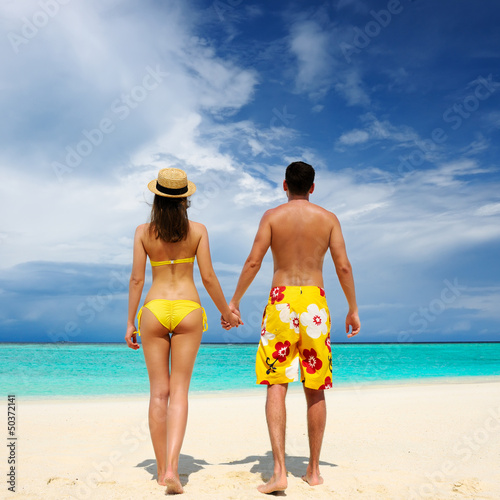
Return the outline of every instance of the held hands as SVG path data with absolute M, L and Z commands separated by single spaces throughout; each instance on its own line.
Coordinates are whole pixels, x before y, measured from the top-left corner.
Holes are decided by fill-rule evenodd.
M 349 311 L 346 318 L 346 329 L 347 337 L 350 338 L 358 334 L 360 330 L 360 321 L 359 316 L 357 310 L 355 311 Z M 352 329 L 350 334 L 349 332 L 350 328 Z
M 241 319 L 241 315 L 239 309 L 232 303 L 230 303 L 229 306 L 231 312 L 230 313 L 229 317 L 224 316 L 226 315 L 221 315 L 221 325 L 224 330 L 229 330 L 233 327 L 237 327 L 244 324 Z
M 137 334 L 135 329 L 135 325 L 128 325 L 125 337 L 125 340 L 127 344 L 127 346 L 135 350 L 139 349 L 140 345 L 137 341 Z

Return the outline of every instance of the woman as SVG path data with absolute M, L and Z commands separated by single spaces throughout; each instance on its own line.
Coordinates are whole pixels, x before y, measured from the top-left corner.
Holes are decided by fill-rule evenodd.
M 207 329 L 206 316 L 193 280 L 194 257 L 196 256 L 203 284 L 226 322 L 232 326 L 237 326 L 242 322 L 230 310 L 212 266 L 207 231 L 203 225 L 189 220 L 187 214 L 188 202 L 187 197 L 195 192 L 196 186 L 188 180 L 185 172 L 179 169 L 170 168 L 160 170 L 158 178 L 149 183 L 148 187 L 155 195 L 151 213 L 151 222 L 137 227 L 134 238 L 133 263 L 129 289 L 129 304 L 127 329 L 125 339 L 130 348 L 139 349 L 136 333 L 140 335 L 150 382 L 149 424 L 157 466 L 157 480 L 160 485 L 166 485 L 168 493 L 183 493 L 178 472 L 178 461 L 187 423 L 188 403 L 188 391 L 193 368 L 203 333 Z M 143 289 L 147 256 L 152 264 L 152 285 L 137 318 L 139 329 L 135 329 L 135 316 Z

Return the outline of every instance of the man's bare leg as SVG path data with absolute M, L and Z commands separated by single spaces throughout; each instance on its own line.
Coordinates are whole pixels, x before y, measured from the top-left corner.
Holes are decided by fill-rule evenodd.
M 326 422 L 326 404 L 324 394 L 324 390 L 315 390 L 304 387 L 304 390 L 307 402 L 307 410 L 308 432 L 310 452 L 310 458 L 306 473 L 302 479 L 312 486 L 318 485 L 323 483 L 323 479 L 320 475 L 319 468 L 319 459 Z
M 274 473 L 270 480 L 265 484 L 259 486 L 258 489 L 261 493 L 269 493 L 286 490 L 287 484 L 287 473 L 285 463 L 285 442 L 286 420 L 286 409 L 285 400 L 288 384 L 276 384 L 268 387 L 266 405 L 266 416 L 272 449 L 274 464 Z

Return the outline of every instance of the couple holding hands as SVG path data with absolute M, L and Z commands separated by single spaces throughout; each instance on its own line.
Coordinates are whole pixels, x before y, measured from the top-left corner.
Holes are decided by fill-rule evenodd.
M 155 195 L 149 223 L 138 226 L 134 238 L 133 261 L 129 290 L 128 324 L 125 339 L 130 348 L 139 350 L 136 334 L 140 335 L 150 382 L 149 424 L 157 466 L 157 483 L 167 486 L 167 494 L 183 493 L 178 471 L 179 457 L 187 422 L 189 385 L 196 357 L 207 322 L 193 278 L 195 256 L 203 284 L 221 314 L 221 324 L 226 330 L 243 324 L 239 309 L 240 301 L 258 272 L 267 250 L 271 248 L 274 266 L 271 290 L 262 320 L 261 336 L 256 359 L 257 383 L 267 385 L 266 415 L 274 462 L 274 471 L 269 481 L 257 487 L 263 494 L 286 490 L 287 484 L 285 460 L 286 395 L 288 383 L 298 379 L 299 368 L 306 398 L 310 457 L 303 479 L 312 486 L 323 483 L 319 470 L 319 458 L 326 421 L 326 408 L 324 390 L 332 387 L 332 359 L 330 341 L 330 317 L 325 295 L 322 271 L 324 256 L 329 249 L 349 307 L 346 319 L 346 332 L 350 338 L 359 332 L 360 326 L 352 270 L 347 255 L 339 221 L 333 213 L 309 202 L 309 195 L 313 193 L 315 172 L 311 165 L 298 160 L 287 167 L 283 187 L 289 202 L 264 212 L 251 251 L 244 265 L 231 302 L 227 303 L 212 265 L 207 231 L 204 225 L 187 219 L 188 197 L 197 190 L 184 171 L 172 168 L 162 169 L 148 187 Z M 152 266 L 152 285 L 137 316 L 137 330 L 135 320 L 144 284 L 147 256 Z

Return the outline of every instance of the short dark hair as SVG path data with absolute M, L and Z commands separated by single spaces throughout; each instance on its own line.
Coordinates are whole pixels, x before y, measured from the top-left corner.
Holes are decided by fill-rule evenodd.
M 296 161 L 289 164 L 286 170 L 285 177 L 288 187 L 289 193 L 297 195 L 306 195 L 313 185 L 315 176 L 315 171 L 312 166 L 302 161 Z

